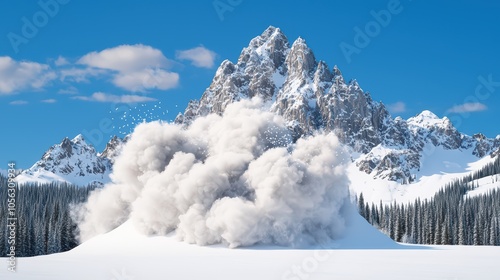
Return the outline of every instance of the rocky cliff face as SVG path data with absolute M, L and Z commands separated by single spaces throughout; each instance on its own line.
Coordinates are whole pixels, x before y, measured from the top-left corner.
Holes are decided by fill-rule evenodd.
M 107 143 L 105 148 L 102 153 L 98 154 L 99 157 L 104 159 L 108 159 L 111 163 L 114 163 L 115 158 L 119 155 L 121 151 L 124 144 L 128 141 L 129 137 L 127 136 L 123 139 L 117 136 L 113 136 L 108 143 Z
M 258 96 L 268 101 L 270 110 L 284 117 L 295 138 L 310 134 L 319 129 L 332 132 L 355 153 L 359 155 L 354 159 L 359 169 L 376 177 L 399 181 L 403 183 L 410 182 L 415 178 L 414 174 L 421 166 L 422 155 L 426 145 L 440 146 L 446 149 L 460 149 L 480 157 L 490 154 L 500 148 L 500 137 L 489 139 L 480 134 L 469 136 L 460 133 L 446 117 L 441 119 L 428 110 L 406 121 L 400 118 L 393 119 L 383 104 L 373 100 L 370 95 L 362 90 L 356 80 L 345 82 L 341 72 L 336 66 L 330 69 L 325 62 L 317 60 L 303 38 L 296 39 L 291 46 L 287 38 L 279 28 L 269 27 L 259 36 L 250 41 L 249 46 L 243 49 L 236 64 L 226 60 L 220 65 L 211 84 L 206 90 L 199 101 L 191 101 L 185 111 L 176 118 L 177 123 L 188 124 L 197 117 L 213 113 L 222 114 L 228 104 L 246 98 Z
M 19 183 L 33 182 L 48 183 L 55 181 L 64 182 L 79 185 L 97 184 L 99 185 L 108 182 L 112 167 L 112 163 L 119 152 L 124 141 L 116 136 L 111 139 L 107 144 L 105 150 L 100 154 L 97 153 L 94 147 L 86 142 L 81 134 L 72 139 L 64 138 L 61 143 L 51 147 L 43 154 L 42 158 L 31 167 L 20 174 L 16 178 Z

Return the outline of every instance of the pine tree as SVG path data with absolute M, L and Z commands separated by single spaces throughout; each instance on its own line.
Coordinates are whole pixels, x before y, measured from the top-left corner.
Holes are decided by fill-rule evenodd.
M 451 244 L 450 239 L 450 232 L 449 228 L 450 224 L 449 217 L 447 216 L 443 225 L 441 228 L 441 242 L 439 242 L 443 245 L 449 245 Z
M 481 241 L 482 231 L 478 218 L 476 218 L 474 224 L 473 233 L 474 231 L 473 238 L 473 245 L 481 245 Z
M 494 246 L 499 245 L 497 244 L 498 238 L 498 229 L 497 222 L 495 217 L 492 217 L 491 220 L 490 224 L 489 245 Z
M 373 203 L 372 202 L 371 210 L 372 222 L 374 225 L 379 226 L 380 224 L 379 216 L 378 211 L 376 208 L 375 204 Z
M 442 229 L 441 230 L 442 224 L 439 222 L 437 222 L 436 225 L 434 232 L 434 244 L 444 244 L 440 242 L 443 240 L 442 239 L 441 237 Z
M 365 208 L 364 210 L 365 204 L 363 194 L 362 192 L 359 196 L 358 203 L 358 211 L 362 216 L 366 218 L 365 213 Z

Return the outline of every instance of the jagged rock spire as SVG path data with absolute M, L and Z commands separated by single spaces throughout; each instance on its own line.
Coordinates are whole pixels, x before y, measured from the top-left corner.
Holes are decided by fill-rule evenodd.
M 243 49 L 236 64 L 226 60 L 220 66 L 210 86 L 206 90 L 200 100 L 190 102 L 184 114 L 177 117 L 176 123 L 189 124 L 194 118 L 211 113 L 222 114 L 228 104 L 244 98 L 260 97 L 273 102 L 270 110 L 284 117 L 296 138 L 313 133 L 319 129 L 335 133 L 341 141 L 354 151 L 366 155 L 357 162 L 360 169 L 377 177 L 406 182 L 413 177 L 411 173 L 420 168 L 421 154 L 425 145 L 441 146 L 447 149 L 473 149 L 473 155 L 482 156 L 492 152 L 500 147 L 500 140 L 476 138 L 464 135 L 457 131 L 447 118 L 440 119 L 429 111 L 425 111 L 419 116 L 407 121 L 401 119 L 393 120 L 384 104 L 374 101 L 368 92 L 364 92 L 355 79 L 346 82 L 337 65 L 330 71 L 325 63 L 317 60 L 304 39 L 299 37 L 290 46 L 287 38 L 279 28 L 270 26 L 262 34 L 251 40 L 249 46 Z M 388 154 L 373 153 L 373 149 L 380 145 L 392 149 Z M 427 126 L 416 125 L 419 119 L 429 121 Z

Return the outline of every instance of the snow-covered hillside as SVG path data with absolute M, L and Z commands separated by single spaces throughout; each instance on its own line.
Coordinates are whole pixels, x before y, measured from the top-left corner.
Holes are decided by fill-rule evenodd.
M 135 230 L 132 223 L 127 222 L 113 231 L 90 240 L 69 252 L 45 256 L 18 259 L 18 269 L 16 273 L 9 272 L 5 269 L 0 269 L 0 279 L 47 280 L 127 280 L 184 279 L 255 280 L 280 279 L 285 280 L 308 279 L 314 280 L 349 279 L 449 279 L 474 280 L 498 279 L 500 268 L 497 264 L 500 253 L 500 247 L 432 246 L 413 246 L 394 243 L 369 225 L 357 214 L 353 213 L 343 238 L 333 243 L 314 248 L 291 249 L 282 247 L 260 246 L 232 249 L 222 246 L 198 246 L 180 242 L 171 236 L 146 237 Z
M 81 186 L 91 184 L 104 184 L 110 181 L 109 176 L 112 169 L 112 162 L 120 150 L 123 141 L 119 138 L 115 137 L 111 139 L 102 153 L 97 153 L 94 147 L 85 141 L 84 137 L 80 134 L 72 139 L 64 138 L 61 143 L 50 147 L 43 155 L 41 159 L 28 169 L 23 171 L 16 179 L 19 184 L 23 184 L 29 182 L 48 183 L 55 182 L 65 182 Z
M 402 184 L 384 179 L 374 178 L 373 174 L 367 174 L 358 170 L 357 165 L 360 159 L 355 159 L 348 169 L 351 192 L 358 194 L 362 193 L 366 202 L 372 202 L 376 204 L 381 201 L 384 203 L 391 203 L 395 201 L 399 203 L 404 203 L 413 202 L 416 198 L 425 199 L 429 199 L 434 196 L 436 192 L 443 188 L 446 184 L 470 174 L 489 163 L 493 162 L 496 159 L 488 156 L 479 159 L 466 151 L 456 150 L 449 150 L 442 147 L 435 147 L 429 146 L 426 155 L 423 159 L 423 167 L 415 173 L 415 179 L 412 183 L 406 184 Z M 477 181 L 473 184 L 478 184 L 479 188 L 471 192 L 471 195 L 484 192 L 488 190 L 499 186 L 499 183 L 492 183 L 492 179 L 489 177 Z M 381 153 L 386 152 L 380 148 L 376 150 Z

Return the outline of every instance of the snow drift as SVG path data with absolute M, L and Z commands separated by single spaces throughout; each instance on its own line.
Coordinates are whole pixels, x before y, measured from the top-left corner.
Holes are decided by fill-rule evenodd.
M 319 134 L 301 139 L 294 143 L 283 118 L 262 108 L 264 104 L 259 98 L 239 102 L 229 105 L 222 116 L 212 115 L 201 117 L 185 128 L 175 124 L 156 122 L 146 123 L 138 125 L 115 163 L 111 183 L 92 194 L 86 204 L 81 206 L 79 217 L 80 240 L 85 241 L 92 237 L 110 231 L 129 219 L 143 233 L 151 235 L 163 235 L 174 231 L 180 240 L 201 245 L 224 243 L 231 247 L 247 246 L 259 243 L 295 246 L 329 241 L 338 237 L 343 231 L 345 224 L 342 211 L 349 202 L 348 181 L 345 170 L 348 156 L 333 134 Z

